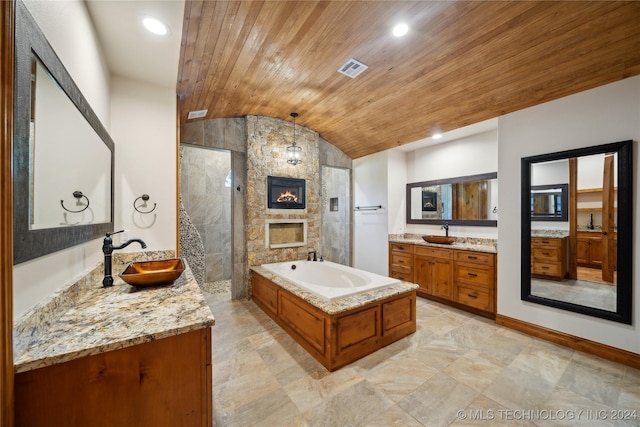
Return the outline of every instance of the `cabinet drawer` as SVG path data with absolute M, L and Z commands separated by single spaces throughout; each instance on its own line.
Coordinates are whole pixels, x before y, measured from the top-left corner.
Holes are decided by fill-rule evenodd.
M 413 269 L 411 266 L 395 265 L 391 265 L 390 269 L 393 271 L 401 273 L 410 274 L 412 273 Z
M 494 254 L 483 252 L 470 251 L 456 250 L 454 256 L 456 261 L 462 261 L 466 263 L 472 263 L 485 265 L 490 266 L 494 266 Z
M 532 265 L 532 273 L 534 274 L 552 276 L 562 276 L 561 265 L 558 263 L 554 263 L 550 262 L 548 263 L 542 262 L 534 262 Z
M 434 247 L 422 246 L 416 246 L 415 251 L 416 256 L 422 256 L 438 258 L 452 259 L 453 250 L 449 249 L 439 248 Z
M 405 266 L 409 268 L 413 267 L 413 257 L 414 256 L 403 253 L 392 252 L 391 255 L 391 265 Z
M 562 244 L 562 239 L 558 238 L 531 237 L 531 242 L 532 246 L 543 246 L 560 248 Z
M 390 250 L 393 251 L 403 252 L 409 254 L 413 254 L 414 252 L 414 245 L 410 244 L 396 243 L 390 243 Z
M 532 246 L 532 254 L 533 258 L 537 260 L 548 261 L 559 261 L 561 258 L 561 253 L 559 248 L 553 247 L 540 247 Z
M 454 280 L 458 283 L 470 284 L 483 287 L 484 288 L 493 289 L 494 277 L 494 271 L 493 267 L 477 264 L 461 263 L 457 262 L 454 267 Z
M 401 280 L 409 282 L 413 282 L 413 273 L 410 271 L 405 271 L 399 270 L 395 267 L 391 269 L 390 276 L 390 277 Z
M 464 286 L 455 286 L 455 300 L 460 303 L 486 311 L 493 312 L 493 296 L 492 292 L 487 290 Z

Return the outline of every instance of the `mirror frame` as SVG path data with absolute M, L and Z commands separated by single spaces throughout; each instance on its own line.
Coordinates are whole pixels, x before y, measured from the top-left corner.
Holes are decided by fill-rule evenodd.
M 14 200 L 13 221 L 14 243 L 14 265 L 95 239 L 114 229 L 114 157 L 115 145 L 109 135 L 56 54 L 37 24 L 22 2 L 16 1 L 15 37 L 15 73 L 13 155 L 13 186 Z M 31 86 L 32 60 L 34 53 L 105 144 L 111 155 L 110 222 L 30 230 L 30 196 L 29 126 L 31 110 Z
M 406 184 L 406 224 L 430 224 L 441 225 L 445 223 L 452 225 L 485 226 L 490 226 L 497 227 L 497 220 L 467 220 L 453 219 L 449 220 L 441 219 L 411 219 L 411 189 L 418 187 L 422 187 L 445 184 L 451 184 L 474 181 L 497 179 L 497 172 L 465 176 L 436 180 L 418 182 Z
M 527 157 L 521 159 L 521 226 L 522 233 L 521 272 L 521 300 L 604 319 L 632 325 L 632 287 L 633 279 L 632 275 L 633 225 L 633 140 L 617 142 L 589 147 Z M 618 232 L 617 249 L 617 267 L 616 312 L 538 296 L 531 294 L 531 223 L 530 212 L 531 166 L 536 163 L 613 152 L 618 152 L 618 173 L 617 228 Z
M 551 214 L 543 215 L 535 215 L 535 221 L 543 221 L 566 222 L 569 220 L 568 215 L 568 184 L 555 184 L 553 185 L 545 185 L 531 186 L 530 190 L 542 190 L 559 188 L 561 191 L 560 197 L 562 206 L 565 206 L 560 216 L 555 216 Z M 532 210 L 530 210 L 531 218 L 534 218 Z

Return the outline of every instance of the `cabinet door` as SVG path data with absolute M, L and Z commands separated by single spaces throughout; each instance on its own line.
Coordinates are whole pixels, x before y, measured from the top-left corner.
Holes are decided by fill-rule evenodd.
M 448 299 L 452 299 L 452 262 L 453 261 L 435 258 L 431 260 L 431 293 L 436 296 Z
M 576 255 L 578 264 L 589 264 L 589 239 L 583 238 L 577 238 L 577 253 Z
M 589 256 L 590 254 L 590 263 L 594 266 L 602 266 L 602 238 L 591 238 L 590 241 Z
M 419 285 L 421 290 L 430 294 L 432 293 L 430 288 L 431 278 L 430 280 L 431 272 L 430 258 L 420 257 L 415 257 L 415 282 Z

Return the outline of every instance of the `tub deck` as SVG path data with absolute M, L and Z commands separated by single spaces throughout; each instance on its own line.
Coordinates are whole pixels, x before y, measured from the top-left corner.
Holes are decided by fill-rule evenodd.
M 255 303 L 327 369 L 333 371 L 415 332 L 416 328 L 416 286 L 406 283 L 387 291 L 361 295 L 358 299 L 359 303 L 349 308 L 339 304 L 344 309 L 325 311 L 311 303 L 304 295 L 288 286 L 285 287 L 273 280 L 283 283 L 269 274 L 264 274 L 264 268 L 260 273 L 253 268 L 252 273 L 252 296 Z

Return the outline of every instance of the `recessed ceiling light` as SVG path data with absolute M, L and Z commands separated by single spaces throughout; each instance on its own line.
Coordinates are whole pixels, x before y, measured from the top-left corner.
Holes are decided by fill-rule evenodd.
M 152 33 L 158 35 L 163 36 L 169 34 L 169 27 L 161 21 L 157 19 L 152 17 L 147 16 L 142 18 L 142 23 L 145 28 Z
M 408 25 L 404 23 L 400 23 L 393 27 L 392 34 L 396 37 L 401 37 L 407 34 L 407 33 L 409 29 Z
M 432 136 L 433 139 L 438 140 L 436 139 L 441 139 L 443 135 L 440 133 L 434 133 Z

